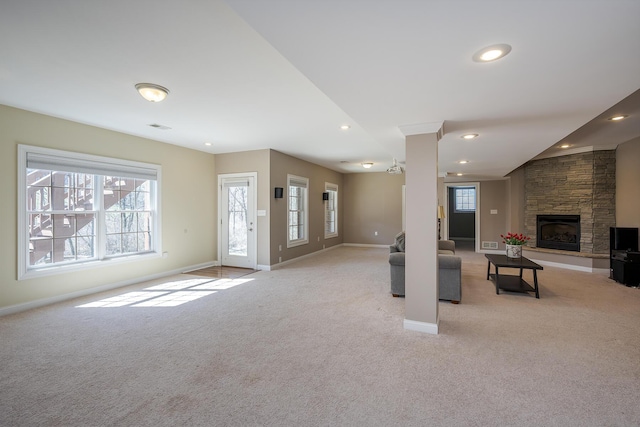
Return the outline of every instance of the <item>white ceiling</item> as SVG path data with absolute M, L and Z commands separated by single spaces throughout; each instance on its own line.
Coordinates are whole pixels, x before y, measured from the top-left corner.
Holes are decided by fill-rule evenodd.
M 394 158 L 405 161 L 404 138 L 398 126 L 444 121 L 445 134 L 439 145 L 439 172 L 464 172 L 466 177 L 501 177 L 538 155 L 552 155 L 558 151 L 551 146 L 566 138 L 576 150 L 580 147 L 610 147 L 640 136 L 640 75 L 640 1 L 634 0 L 235 0 L 4 0 L 0 5 L 0 103 L 92 125 L 214 153 L 270 148 L 343 172 L 363 172 L 360 162 L 375 162 L 371 171 L 386 171 Z M 470 59 L 476 50 L 495 43 L 509 43 L 513 48 L 510 54 L 497 62 L 481 64 Z M 142 81 L 166 86 L 172 92 L 162 104 L 149 103 L 139 96 L 133 86 Z M 613 124 L 602 114 L 621 111 L 632 115 L 625 121 Z M 477 140 L 465 141 L 459 137 L 465 133 L 479 133 Z M 149 124 L 169 126 L 169 131 L 152 128 Z M 348 131 L 339 130 L 342 123 L 352 126 Z M 455 163 L 461 159 L 470 160 L 466 166 Z

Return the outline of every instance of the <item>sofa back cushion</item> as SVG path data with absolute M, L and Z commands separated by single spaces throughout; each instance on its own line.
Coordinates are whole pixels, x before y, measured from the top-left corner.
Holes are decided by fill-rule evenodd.
M 395 245 L 398 251 L 403 252 L 405 252 L 405 232 L 402 232 L 395 236 Z

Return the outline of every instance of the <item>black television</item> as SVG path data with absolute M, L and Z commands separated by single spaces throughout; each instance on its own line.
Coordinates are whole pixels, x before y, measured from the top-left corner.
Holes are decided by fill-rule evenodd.
M 638 252 L 638 237 L 639 235 L 638 228 L 622 227 L 610 227 L 610 250 L 613 254 L 614 251 L 625 251 Z

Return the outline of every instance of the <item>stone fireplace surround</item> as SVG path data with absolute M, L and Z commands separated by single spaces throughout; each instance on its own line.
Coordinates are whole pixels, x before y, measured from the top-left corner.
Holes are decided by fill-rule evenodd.
M 536 215 L 580 215 L 580 254 L 588 255 L 593 254 L 609 254 L 609 227 L 615 226 L 615 164 L 616 158 L 614 150 L 588 152 L 531 161 L 524 165 L 525 189 L 525 234 L 531 237 L 531 242 L 536 242 Z M 577 254 L 568 251 L 567 254 Z

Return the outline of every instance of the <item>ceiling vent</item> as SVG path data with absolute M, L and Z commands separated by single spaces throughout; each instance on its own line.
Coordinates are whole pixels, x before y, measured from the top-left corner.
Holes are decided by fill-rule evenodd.
M 389 168 L 387 169 L 387 173 L 392 174 L 400 174 L 404 173 L 404 169 L 399 165 L 398 165 L 396 160 L 394 157 L 393 161 L 393 165 Z
M 155 128 L 163 130 L 170 130 L 171 128 L 167 126 L 155 123 L 153 124 L 149 124 L 149 126 Z

